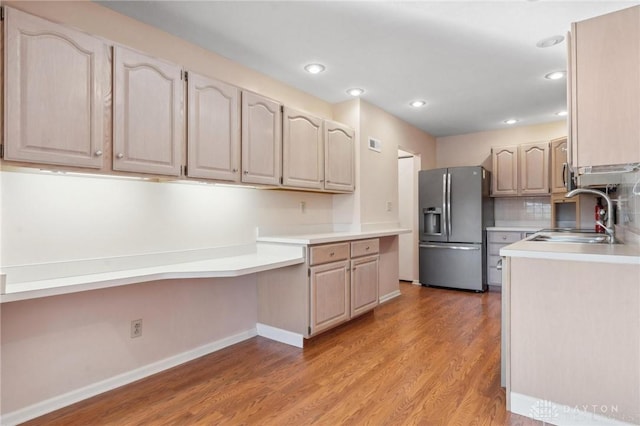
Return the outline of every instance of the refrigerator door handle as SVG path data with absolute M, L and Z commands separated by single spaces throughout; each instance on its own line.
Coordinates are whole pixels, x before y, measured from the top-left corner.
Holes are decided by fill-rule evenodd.
M 451 193 L 452 189 L 451 184 L 451 174 L 447 172 L 447 217 L 448 231 L 448 235 L 451 236 L 452 235 L 451 206 Z
M 481 250 L 481 246 L 473 246 L 475 247 L 467 246 L 457 246 L 445 245 L 425 244 L 421 244 L 420 243 L 419 248 L 429 248 L 444 249 L 465 250 L 470 251 L 477 250 Z
M 442 224 L 444 229 L 443 232 L 446 236 L 447 234 L 447 192 L 448 194 L 447 187 L 447 177 L 448 173 L 446 173 L 442 175 L 442 195 L 443 211 L 444 223 Z

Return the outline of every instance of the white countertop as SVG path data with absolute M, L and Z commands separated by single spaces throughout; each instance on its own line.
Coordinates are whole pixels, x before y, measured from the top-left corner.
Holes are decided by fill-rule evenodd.
M 162 259 L 162 264 L 154 265 L 153 255 L 147 255 L 108 259 L 94 259 L 83 261 L 6 267 L 2 269 L 3 290 L 0 299 L 2 303 L 125 285 L 158 280 L 173 279 L 233 277 L 299 264 L 305 261 L 304 249 L 301 247 L 259 243 L 250 248 L 223 250 L 214 250 L 210 258 L 189 261 L 188 257 L 197 258 L 213 251 L 207 250 L 157 254 L 154 259 Z M 110 265 L 114 270 L 100 270 L 95 268 L 97 262 Z M 174 259 L 175 263 L 166 262 L 170 258 Z M 87 271 L 97 271 L 92 274 Z
M 327 233 L 307 234 L 286 235 L 262 236 L 257 238 L 257 242 L 263 242 L 306 245 L 310 245 L 360 239 L 384 237 L 408 233 L 411 233 L 411 229 L 397 228 L 390 229 L 363 231 L 331 232 Z
M 539 231 L 545 227 L 539 227 L 525 226 L 494 226 L 492 227 L 487 227 L 486 230 L 490 232 L 494 231 L 496 232 L 500 231 L 507 232 L 535 232 Z
M 640 265 L 640 247 L 636 245 L 616 244 L 589 244 L 567 243 L 532 241 L 523 240 L 514 243 L 503 248 L 499 251 L 501 256 L 565 260 L 592 262 L 627 264 L 635 264 Z

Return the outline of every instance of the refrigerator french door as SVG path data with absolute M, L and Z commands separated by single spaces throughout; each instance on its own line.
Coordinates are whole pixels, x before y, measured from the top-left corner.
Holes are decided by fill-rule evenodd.
M 419 195 L 420 217 L 419 276 L 422 285 L 457 288 L 482 292 L 486 287 L 486 247 L 485 234 L 486 226 L 492 225 L 493 217 L 493 205 L 489 195 L 489 173 L 481 167 L 458 167 L 423 171 L 419 172 Z

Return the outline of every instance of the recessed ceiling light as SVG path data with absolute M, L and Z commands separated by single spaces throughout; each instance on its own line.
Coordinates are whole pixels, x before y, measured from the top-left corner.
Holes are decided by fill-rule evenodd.
M 505 120 L 504 123 L 507 124 L 511 125 L 516 123 L 519 121 L 516 119 L 507 119 L 509 120 Z
M 542 48 L 550 47 L 558 44 L 564 41 L 564 36 L 559 35 L 555 35 L 541 40 L 536 44 L 537 47 Z
M 559 111 L 561 112 L 557 112 L 556 115 L 559 116 L 567 116 L 568 114 L 568 112 L 566 111 Z
M 347 93 L 352 96 L 356 97 L 361 95 L 364 93 L 364 89 L 358 88 L 352 88 L 347 90 Z
M 549 73 L 544 76 L 546 79 L 555 80 L 561 79 L 565 77 L 566 75 L 566 71 L 555 71 L 550 73 Z
M 304 69 L 308 72 L 312 74 L 317 74 L 322 72 L 325 70 L 325 66 L 321 64 L 317 63 L 313 63 L 305 66 Z
M 413 107 L 418 108 L 426 105 L 426 101 L 422 100 L 415 100 L 409 103 Z

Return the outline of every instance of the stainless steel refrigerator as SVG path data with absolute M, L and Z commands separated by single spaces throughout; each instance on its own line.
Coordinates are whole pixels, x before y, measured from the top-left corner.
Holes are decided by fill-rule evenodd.
M 493 199 L 489 197 L 490 173 L 479 167 L 458 167 L 419 171 L 419 230 L 420 234 L 419 255 L 419 278 L 422 285 L 454 288 L 481 291 L 486 290 L 486 226 L 493 226 Z

